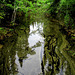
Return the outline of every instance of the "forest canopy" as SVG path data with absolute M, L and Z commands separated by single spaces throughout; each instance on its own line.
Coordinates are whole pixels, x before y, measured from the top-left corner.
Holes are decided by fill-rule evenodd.
M 0 0 L 0 24 L 4 22 L 3 21 L 9 20 L 7 21 L 14 22 L 15 22 L 15 20 L 17 12 L 21 13 L 19 12 L 22 12 L 26 14 L 24 15 L 28 15 L 27 12 L 32 11 L 33 13 L 37 13 L 35 12 L 37 7 L 37 9 L 41 8 L 42 3 L 44 6 L 45 4 L 44 9 L 46 6 L 47 11 L 44 12 L 47 13 L 54 17 L 55 19 L 55 17 L 59 19 L 60 20 L 62 20 L 67 28 L 71 28 L 74 29 L 75 27 L 75 22 L 74 24 L 75 18 L 75 14 L 74 16 L 75 10 L 75 0 Z M 5 18 L 6 20 L 4 20 Z

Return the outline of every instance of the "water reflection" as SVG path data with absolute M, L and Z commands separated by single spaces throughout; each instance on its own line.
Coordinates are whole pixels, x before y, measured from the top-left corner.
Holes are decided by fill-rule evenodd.
M 18 70 L 18 74 L 16 75 L 22 75 L 20 74 L 27 75 L 38 75 L 41 71 L 42 73 L 41 68 L 41 62 L 43 55 L 44 48 L 43 50 L 44 46 L 43 48 L 44 44 L 44 40 L 42 35 L 40 34 L 43 34 L 43 27 L 42 29 L 43 23 L 39 23 L 35 22 L 34 23 L 30 25 L 30 29 L 29 29 L 25 32 L 21 30 L 22 31 L 16 32 L 18 33 L 18 37 L 16 45 L 16 52 L 17 50 L 16 55 L 16 61 L 15 61 L 17 65 Z
M 16 70 L 17 70 L 15 62 L 15 53 L 16 55 L 15 46 L 17 38 L 16 35 L 10 38 L 4 40 L 6 41 L 1 41 L 0 43 L 4 45 L 3 46 L 0 50 L 0 75 L 9 75 L 11 73 L 12 74 L 16 74 L 17 73 Z M 14 41 L 15 41 L 15 42 L 14 43 Z
M 42 22 L 38 22 L 36 21 L 27 26 L 22 25 L 17 27 L 15 30 L 15 31 L 17 34 L 18 35 L 14 34 L 12 37 L 4 39 L 3 41 L 0 41 L 0 75 L 74 75 L 75 73 L 74 68 L 75 70 L 75 66 L 74 63 L 75 63 L 74 59 L 70 57 L 67 53 L 67 51 L 65 51 L 65 49 L 70 47 L 70 45 L 68 41 L 66 39 L 66 35 L 62 34 L 59 27 L 59 24 L 55 22 L 51 22 L 46 19 L 42 20 Z
M 75 73 L 74 68 L 75 70 L 75 64 L 74 66 L 75 61 L 66 53 L 65 48 L 68 47 L 69 49 L 70 44 L 69 43 L 66 39 L 66 36 L 61 33 L 60 31 L 59 24 L 57 23 L 51 22 L 46 26 L 45 24 L 44 29 L 45 39 L 45 43 L 44 50 L 45 48 L 44 55 L 42 63 L 43 64 L 42 67 L 43 65 L 43 70 L 42 70 L 44 75 L 74 75 Z

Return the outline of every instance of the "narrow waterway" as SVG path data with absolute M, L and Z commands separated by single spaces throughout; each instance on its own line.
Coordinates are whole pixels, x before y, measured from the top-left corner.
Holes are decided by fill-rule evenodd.
M 16 33 L 11 37 L 7 38 L 2 41 L 0 41 L 0 45 L 2 45 L 2 47 L 0 49 L 0 71 L 1 75 L 74 75 L 75 73 L 75 62 L 74 58 L 73 58 L 68 55 L 68 51 L 65 50 L 70 47 L 71 47 L 69 43 L 66 39 L 67 36 L 60 31 L 60 27 L 59 23 L 51 21 L 45 18 L 41 18 L 41 20 L 39 17 L 39 19 L 32 22 L 31 23 L 31 24 L 26 27 L 27 26 L 22 25 L 16 28 L 15 31 Z M 74 46 L 71 48 L 75 49 Z
M 35 22 L 34 23 L 30 25 L 30 27 L 29 36 L 27 40 L 28 40 L 28 47 L 30 48 L 30 52 L 28 51 L 27 50 L 28 54 L 27 52 L 27 58 L 25 59 L 23 59 L 23 56 L 18 57 L 18 52 L 17 50 L 16 56 L 16 60 L 15 61 L 18 66 L 18 71 L 19 71 L 18 75 L 22 75 L 20 74 L 25 75 L 37 75 L 41 73 L 42 73 L 41 67 L 41 63 L 44 51 L 44 37 L 40 34 L 43 34 L 43 23 L 39 23 Z M 26 43 L 27 42 L 24 42 L 25 39 L 26 41 L 25 37 L 23 41 L 23 39 L 21 39 L 20 43 L 21 41 L 25 43 L 21 43 L 22 49 L 26 51 L 25 47 Z M 23 36 L 25 35 L 24 33 Z M 19 62 L 18 60 L 19 58 Z

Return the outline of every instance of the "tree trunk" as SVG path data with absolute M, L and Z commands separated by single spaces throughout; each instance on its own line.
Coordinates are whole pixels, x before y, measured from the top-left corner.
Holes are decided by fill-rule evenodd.
M 16 9 L 14 9 L 11 20 L 12 23 L 14 23 L 16 18 Z

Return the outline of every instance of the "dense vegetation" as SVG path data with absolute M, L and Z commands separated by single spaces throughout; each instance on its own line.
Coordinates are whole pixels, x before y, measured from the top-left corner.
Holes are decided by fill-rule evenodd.
M 12 29 L 7 29 L 7 27 L 9 28 L 13 28 L 15 26 L 23 24 L 24 25 L 28 25 L 25 23 L 31 23 L 27 21 L 30 19 L 31 19 L 31 15 L 40 14 L 42 13 L 43 14 L 50 18 L 51 17 L 55 18 L 60 21 L 62 21 L 64 26 L 66 29 L 66 31 L 71 32 L 67 34 L 69 34 L 73 37 L 71 38 L 75 38 L 75 33 L 74 35 L 75 29 L 74 31 L 75 27 L 75 14 L 74 16 L 75 10 L 75 6 L 74 8 L 75 4 L 75 0 L 68 0 L 70 1 L 66 0 L 40 0 L 42 1 L 38 0 L 0 0 L 0 35 L 4 35 L 7 34 L 8 31 L 12 31 Z
M 75 4 L 75 0 L 68 0 L 70 1 L 66 0 L 40 0 L 42 1 L 38 0 L 0 0 L 0 22 L 1 26 L 4 21 L 7 23 L 7 22 L 11 23 L 15 22 L 15 20 L 17 12 L 22 13 L 20 14 L 19 15 L 19 16 L 23 16 L 24 15 L 20 15 L 24 13 L 25 16 L 28 16 L 27 12 L 30 12 L 31 11 L 35 13 L 37 7 L 39 7 L 43 4 L 44 6 L 45 4 L 44 9 L 46 6 L 47 10 L 45 13 L 49 12 L 48 13 L 52 15 L 50 16 L 56 17 L 60 20 L 62 20 L 67 28 L 73 28 L 71 29 L 75 28 L 74 22 L 75 20 L 74 16 L 75 17 L 74 13 L 75 11 L 75 6 L 74 8 Z
M 15 55 L 17 50 L 18 52 L 18 53 L 20 65 L 22 68 L 23 60 L 24 59 L 26 59 L 27 54 L 35 54 L 35 52 L 30 49 L 32 48 L 28 47 L 29 43 L 28 42 L 28 38 L 30 34 L 29 33 L 30 29 L 29 26 L 33 21 L 36 18 L 32 18 L 35 16 L 39 14 L 42 15 L 38 18 L 45 16 L 49 21 L 51 20 L 52 22 L 49 22 L 49 26 L 46 21 L 45 25 L 43 27 L 44 34 L 43 32 L 42 36 L 43 34 L 45 38 L 44 51 L 44 55 L 42 63 L 44 66 L 45 67 L 47 59 L 49 61 L 48 64 L 49 65 L 48 70 L 45 70 L 45 74 L 48 75 L 53 74 L 57 74 L 59 71 L 59 66 L 61 69 L 61 64 L 62 66 L 63 62 L 65 67 L 65 60 L 63 59 L 62 58 L 62 53 L 65 58 L 69 63 L 71 67 L 72 64 L 72 68 L 74 72 L 74 68 L 73 66 L 74 62 L 73 62 L 72 58 L 75 58 L 75 50 L 74 52 L 75 46 L 74 48 L 75 42 L 74 43 L 75 39 L 75 14 L 74 16 L 75 10 L 75 0 L 0 0 L 0 48 L 2 52 L 0 53 L 1 61 L 1 67 L 0 69 L 1 75 L 8 75 L 12 73 L 12 74 L 16 74 L 15 67 L 15 62 L 12 62 L 16 60 L 15 59 Z M 25 50 L 21 48 L 21 46 L 24 41 L 25 45 Z M 8 64 L 9 59 L 9 55 L 12 61 L 10 62 Z M 10 70 L 10 66 L 8 66 L 12 63 L 14 63 L 11 66 L 11 72 Z M 60 64 L 59 62 L 59 58 L 63 60 L 60 61 L 61 62 Z M 35 47 L 39 44 L 37 43 L 35 44 L 38 44 L 32 47 Z M 16 46 L 16 41 L 19 44 L 17 45 Z M 59 25 L 62 28 L 60 30 Z M 58 49 L 58 52 L 55 52 L 55 50 L 57 51 Z M 65 35 L 66 33 L 67 37 Z M 8 39 L 6 38 L 7 36 L 8 38 Z M 66 38 L 67 40 L 67 41 L 65 40 Z M 71 71 L 67 72 L 70 74 L 69 72 Z M 62 23 L 63 23 L 64 24 L 60 24 Z M 60 23 L 58 22 L 62 22 Z M 61 33 L 62 31 L 62 35 Z M 6 66 L 5 64 L 6 62 Z M 63 25 L 61 26 L 60 25 Z M 50 66 L 51 65 L 53 66 Z M 70 68 L 69 69 L 70 71 Z M 8 73 L 5 73 L 6 72 Z
M 60 19 L 58 20 L 62 20 L 67 28 L 71 28 L 74 29 L 75 27 L 75 22 L 74 24 L 75 18 L 75 14 L 74 16 L 75 10 L 75 6 L 74 8 L 75 4 L 75 0 L 68 0 L 70 1 L 66 0 L 51 0 L 51 3 L 49 11 L 52 16 L 53 14 L 53 17 L 57 17 Z M 58 16 L 56 16 L 56 15 L 57 15 Z
M 74 31 L 75 27 L 75 23 L 74 20 L 75 22 L 75 17 L 74 12 L 75 14 L 75 9 L 74 4 L 75 6 L 75 0 L 68 0 L 70 1 L 66 0 L 40 0 L 42 1 L 38 0 L 0 0 L 0 35 L 4 35 L 7 36 L 7 33 L 13 31 L 13 28 L 15 28 L 15 26 L 19 25 L 23 25 L 27 27 L 30 27 L 26 25 L 29 25 L 30 23 L 29 19 L 33 18 L 31 17 L 32 15 L 41 14 L 41 13 L 45 15 L 50 18 L 51 17 L 55 18 L 60 21 L 62 21 L 64 26 L 65 26 L 66 30 L 68 33 L 69 34 L 71 35 L 74 40 L 75 36 L 75 33 L 74 35 L 75 29 Z M 0 37 L 1 40 L 3 37 Z
M 0 3 L 0 35 L 4 35 L 7 36 L 7 32 L 8 33 L 10 32 L 14 30 L 12 29 L 16 27 L 15 26 L 19 25 L 23 25 L 27 27 L 30 27 L 26 25 L 29 25 L 30 23 L 29 19 L 31 19 L 31 15 L 41 14 L 41 13 L 45 15 L 50 18 L 51 17 L 55 18 L 60 21 L 62 21 L 64 26 L 66 29 L 67 33 L 71 35 L 74 40 L 75 36 L 75 33 L 74 35 L 75 29 L 74 31 L 75 27 L 75 23 L 74 20 L 75 22 L 75 17 L 74 12 L 75 14 L 75 9 L 74 4 L 75 6 L 75 1 L 73 0 L 68 0 L 70 1 L 66 0 L 40 0 L 42 1 L 38 0 L 1 0 Z M 1 40 L 3 37 L 0 37 Z

